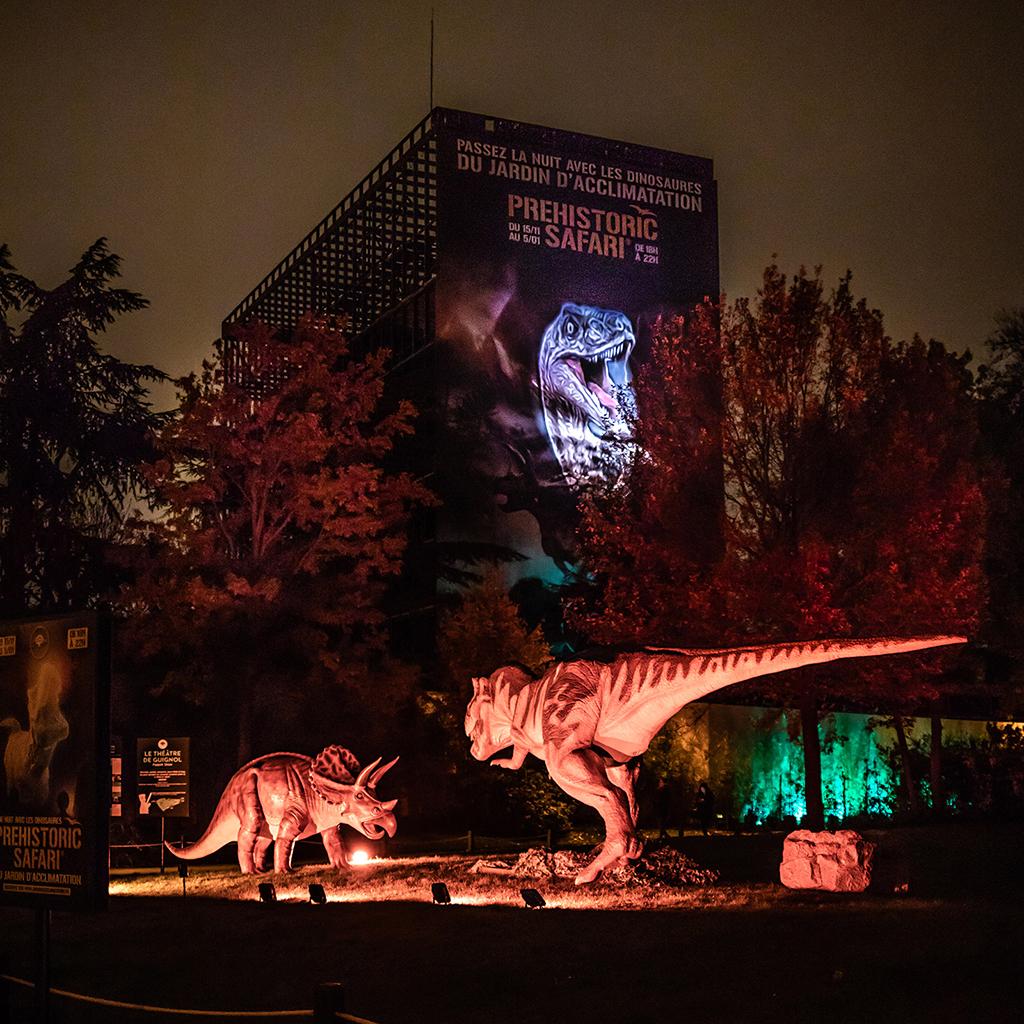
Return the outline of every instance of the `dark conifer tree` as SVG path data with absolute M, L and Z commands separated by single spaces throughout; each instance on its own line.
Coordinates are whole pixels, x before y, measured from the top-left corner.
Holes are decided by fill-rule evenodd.
M 29 608 L 62 609 L 89 604 L 111 588 L 114 570 L 108 555 L 118 536 L 127 505 L 146 496 L 142 467 L 150 453 L 149 437 L 164 418 L 147 401 L 147 384 L 164 379 L 156 368 L 125 363 L 99 350 L 95 337 L 123 314 L 144 308 L 148 302 L 137 293 L 110 285 L 119 275 L 120 260 L 101 238 L 88 248 L 64 282 L 49 291 L 15 271 L 7 246 L 0 246 L 0 613 L 17 613 Z

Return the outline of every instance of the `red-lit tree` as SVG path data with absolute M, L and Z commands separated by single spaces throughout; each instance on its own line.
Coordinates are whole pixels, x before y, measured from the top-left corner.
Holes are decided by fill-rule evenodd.
M 680 318 L 659 324 L 655 332 L 650 359 L 640 368 L 636 384 L 640 407 L 631 442 L 624 445 L 617 458 L 628 467 L 623 481 L 603 490 L 591 490 L 584 499 L 579 533 L 584 571 L 594 585 L 569 601 L 568 614 L 572 626 L 597 643 L 711 644 L 721 640 L 722 600 L 706 581 L 722 554 L 721 396 L 716 368 L 718 360 L 717 309 L 699 306 L 690 322 Z
M 584 512 L 584 563 L 598 586 L 570 610 L 576 623 L 596 640 L 715 645 L 853 635 L 943 632 L 973 629 L 985 594 L 980 566 L 985 509 L 974 461 L 976 432 L 965 357 L 954 357 L 937 344 L 894 345 L 885 335 L 881 315 L 853 297 L 848 274 L 827 297 L 819 273 L 800 272 L 789 281 L 774 265 L 766 270 L 759 296 L 664 326 L 638 384 L 637 450 L 626 487 L 592 498 Z M 758 679 L 758 697 L 799 708 L 805 761 L 808 822 L 818 828 L 823 822 L 817 721 L 838 696 L 906 713 L 934 695 L 937 679 L 915 658 L 870 667 L 831 666 Z M 717 399 L 696 368 L 711 355 L 721 371 L 721 448 L 724 472 L 725 538 L 720 557 L 709 560 L 687 480 L 707 481 L 717 445 L 714 423 Z M 715 506 L 703 515 L 714 531 Z M 928 665 L 945 664 L 941 656 L 931 655 Z
M 884 351 L 878 380 L 858 415 L 860 466 L 847 529 L 850 538 L 840 572 L 841 596 L 856 634 L 954 631 L 977 636 L 986 606 L 987 582 L 983 568 L 988 506 L 987 495 L 1002 489 L 998 470 L 980 453 L 977 403 L 972 400 L 968 355 L 955 356 L 934 341 L 926 344 L 916 337 L 911 343 Z M 937 761 L 940 749 L 939 703 L 943 695 L 973 687 L 969 663 L 948 656 L 891 660 L 862 666 L 857 684 L 867 701 L 890 712 L 903 771 L 905 800 L 912 815 L 920 810 L 903 719 L 928 710 L 932 721 L 932 757 Z M 932 765 L 933 807 L 941 803 L 941 782 L 937 762 Z
M 414 411 L 407 401 L 385 409 L 383 387 L 386 351 L 353 360 L 342 324 L 305 317 L 286 340 L 259 324 L 243 329 L 233 341 L 244 354 L 249 379 L 272 384 L 260 398 L 224 375 L 227 351 L 221 342 L 201 374 L 180 381 L 180 413 L 158 438 L 161 457 L 151 476 L 161 516 L 137 525 L 147 544 L 138 584 L 124 598 L 132 617 L 131 642 L 137 654 L 159 668 L 160 687 L 237 719 L 238 759 L 248 759 L 255 729 L 318 702 L 317 731 L 347 716 L 349 731 L 368 728 L 373 718 L 361 712 L 368 705 L 379 713 L 401 690 L 383 658 L 386 622 L 380 601 L 402 564 L 407 516 L 414 505 L 429 499 L 426 490 L 407 473 L 386 471 L 384 464 L 399 438 L 411 432 Z

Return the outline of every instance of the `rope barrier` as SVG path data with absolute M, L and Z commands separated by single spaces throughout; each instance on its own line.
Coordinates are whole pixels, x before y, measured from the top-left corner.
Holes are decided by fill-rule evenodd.
M 290 1017 L 313 1017 L 313 1010 L 234 1011 L 160 1007 L 90 996 L 56 988 L 50 988 L 51 994 L 90 1004 L 157 1014 L 168 1014 L 217 1018 L 234 1017 L 257 1018 Z M 0 978 L 25 987 L 35 988 L 34 982 L 3 973 Z
M 303 1018 L 312 1018 L 315 1011 L 304 1009 L 291 1009 L 256 1011 L 230 1010 L 209 1010 L 162 1007 L 96 997 L 57 988 L 50 988 L 50 994 L 90 1004 L 147 1013 L 220 1018 L 276 1018 L 280 1017 Z M 334 1011 L 334 1019 L 352 1024 L 377 1024 L 377 1022 L 340 1011 Z M 35 982 L 7 974 L 0 974 L 0 979 L 25 987 L 34 989 Z

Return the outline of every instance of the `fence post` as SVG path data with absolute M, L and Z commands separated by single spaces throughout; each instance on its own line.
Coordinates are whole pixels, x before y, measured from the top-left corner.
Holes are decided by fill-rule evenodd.
M 337 982 L 319 983 L 315 991 L 313 1016 L 314 1024 L 336 1024 L 335 1013 L 345 1011 L 345 987 L 343 983 Z
M 547 849 L 550 851 L 554 851 L 554 845 L 553 830 L 549 828 L 547 831 Z
M 469 854 L 473 853 L 473 835 L 472 830 L 469 830 L 467 834 L 467 845 L 466 852 Z

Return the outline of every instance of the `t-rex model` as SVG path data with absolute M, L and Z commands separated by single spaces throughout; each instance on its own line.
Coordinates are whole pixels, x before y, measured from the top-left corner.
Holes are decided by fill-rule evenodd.
M 544 332 L 538 358 L 540 396 L 546 428 L 560 467 L 571 486 L 582 487 L 605 475 L 607 467 L 601 464 L 601 444 L 607 438 L 628 439 L 630 430 L 624 406 L 632 404 L 629 362 L 635 343 L 633 328 L 627 316 L 619 311 L 566 303 Z
M 722 688 L 751 678 L 838 659 L 899 653 L 967 642 L 960 636 L 933 636 L 924 638 L 836 640 L 764 645 L 717 650 L 654 648 L 619 655 L 610 661 L 582 660 L 556 664 L 537 679 L 515 665 L 500 668 L 488 678 L 474 678 L 474 695 L 467 708 L 465 728 L 474 758 L 485 761 L 511 745 L 513 757 L 492 759 L 492 765 L 518 770 L 530 753 L 546 762 L 550 777 L 569 795 L 595 808 L 603 816 L 606 837 L 597 857 L 576 877 L 577 885 L 595 880 L 603 870 L 624 859 L 637 859 L 643 849 L 637 831 L 637 804 L 634 791 L 640 758 L 660 728 L 685 705 Z
M 315 757 L 287 752 L 272 753 L 252 760 L 237 771 L 226 785 L 208 828 L 195 844 L 182 848 L 165 845 L 177 857 L 191 861 L 208 855 L 236 839 L 239 865 L 243 874 L 266 871 L 270 845 L 274 843 L 274 872 L 289 872 L 294 842 L 319 832 L 333 868 L 343 868 L 346 863 L 343 845 L 337 831 L 339 824 L 348 824 L 371 839 L 395 835 L 396 822 L 393 810 L 397 801 L 380 802 L 376 795 L 376 785 L 398 758 L 379 768 L 380 758 L 360 770 L 356 757 L 346 749 L 332 744 Z

